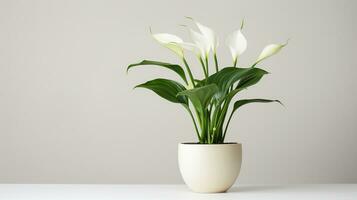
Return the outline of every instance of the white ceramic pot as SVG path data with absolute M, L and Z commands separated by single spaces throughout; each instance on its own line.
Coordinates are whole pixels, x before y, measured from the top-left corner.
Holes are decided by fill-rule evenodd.
M 178 156 L 179 168 L 184 181 L 189 188 L 194 192 L 207 193 L 215 193 L 227 191 L 234 183 L 239 174 L 242 160 L 242 145 L 237 143 L 213 144 L 179 143 L 178 148 Z

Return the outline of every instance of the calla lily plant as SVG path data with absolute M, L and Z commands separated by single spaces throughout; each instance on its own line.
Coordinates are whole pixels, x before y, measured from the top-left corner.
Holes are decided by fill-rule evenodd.
M 232 56 L 232 65 L 227 67 L 223 67 L 219 65 L 217 56 L 218 38 L 214 31 L 210 28 L 198 22 L 191 18 L 189 18 L 195 25 L 197 30 L 189 29 L 189 31 L 192 42 L 186 42 L 176 35 L 165 33 L 152 33 L 150 28 L 151 35 L 158 43 L 174 52 L 178 56 L 184 67 L 179 64 L 149 60 L 144 60 L 138 63 L 131 64 L 127 67 L 127 71 L 138 66 L 155 66 L 171 70 L 178 75 L 181 81 L 160 78 L 148 81 L 138 85 L 134 88 L 147 88 L 168 101 L 182 105 L 187 111 L 192 120 L 198 139 L 198 143 L 205 144 L 217 144 L 224 143 L 228 128 L 233 115 L 238 109 L 244 105 L 251 103 L 262 103 L 277 102 L 281 104 L 280 100 L 260 99 L 240 99 L 233 101 L 236 95 L 243 90 L 258 83 L 268 72 L 256 66 L 265 59 L 279 52 L 279 51 L 288 44 L 271 44 L 266 46 L 252 65 L 247 67 L 240 66 L 238 61 L 247 48 L 247 41 L 243 33 L 244 20 L 239 28 L 227 36 L 226 43 Z M 202 76 L 197 76 L 192 73 L 191 67 L 196 67 L 197 64 L 189 65 L 185 57 L 185 52 L 191 52 L 196 55 L 201 66 L 203 74 Z M 210 72 L 209 61 L 212 55 L 214 63 L 214 71 Z

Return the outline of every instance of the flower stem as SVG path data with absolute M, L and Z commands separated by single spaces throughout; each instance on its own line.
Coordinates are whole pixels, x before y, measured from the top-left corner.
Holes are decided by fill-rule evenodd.
M 216 53 L 214 53 L 214 58 L 216 70 L 217 73 L 219 71 L 218 66 L 218 61 Z
M 201 139 L 200 134 L 198 130 L 196 122 L 194 117 L 190 109 L 187 105 L 184 105 L 184 106 L 189 113 L 191 117 L 194 124 L 195 130 L 200 143 L 201 143 Z
M 191 82 L 193 86 L 194 87 L 195 87 L 194 78 L 187 62 L 185 58 L 183 57 L 182 59 L 185 65 L 187 71 L 189 75 Z
M 208 77 L 208 75 L 206 70 L 205 65 L 202 58 L 200 56 L 199 58 L 200 62 L 203 69 L 206 80 Z
M 208 57 L 206 56 L 205 60 L 206 68 L 207 76 L 209 76 L 209 70 L 208 61 Z
M 223 143 L 226 135 L 226 133 L 228 129 L 228 127 L 233 115 L 233 111 L 230 115 L 226 124 L 222 138 L 222 141 Z

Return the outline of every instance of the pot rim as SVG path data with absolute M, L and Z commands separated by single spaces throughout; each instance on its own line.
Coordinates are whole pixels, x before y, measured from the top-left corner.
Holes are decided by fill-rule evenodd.
M 212 146 L 227 145 L 241 145 L 241 143 L 233 142 L 218 143 L 214 144 L 203 144 L 195 142 L 182 142 L 178 144 L 183 145 L 188 145 L 197 146 L 195 145 L 200 146 Z

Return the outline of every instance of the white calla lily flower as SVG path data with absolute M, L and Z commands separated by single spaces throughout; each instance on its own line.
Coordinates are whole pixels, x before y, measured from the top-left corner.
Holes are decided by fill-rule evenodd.
M 201 56 L 201 51 L 197 46 L 197 45 L 192 43 L 186 42 L 182 42 L 184 43 L 180 43 L 180 46 L 185 50 L 190 51 L 194 53 L 199 57 Z
M 212 29 L 204 25 L 203 25 L 192 18 L 190 17 L 185 17 L 191 20 L 195 23 L 201 34 L 201 35 L 205 37 L 211 49 L 215 54 L 216 52 L 216 50 L 219 44 L 217 35 L 215 33 Z
M 246 51 L 247 47 L 247 41 L 243 34 L 242 34 L 241 30 L 236 30 L 227 37 L 226 43 L 229 48 L 233 59 L 234 65 L 236 64 L 238 57 Z
M 199 23 L 200 22 L 195 22 L 202 35 L 206 38 L 213 52 L 215 53 L 219 43 L 218 44 L 218 39 L 214 31 L 210 28 Z
M 276 54 L 277 53 L 284 47 L 288 44 L 288 40 L 285 44 L 271 44 L 266 46 L 262 51 L 260 55 L 259 55 L 257 60 L 253 66 L 254 66 L 263 60 Z
M 195 49 L 199 51 L 199 55 L 197 55 L 203 59 L 206 59 L 209 53 L 211 48 L 210 44 L 207 39 L 206 37 L 205 37 L 201 34 L 191 29 L 190 30 L 190 34 L 196 48 Z M 196 54 L 198 53 L 197 51 Z
M 175 35 L 166 33 L 158 33 L 156 34 L 152 34 L 152 37 L 159 42 L 159 43 L 168 48 L 174 52 L 181 57 L 185 56 L 184 55 L 182 46 L 179 44 L 183 43 L 183 40 L 179 37 Z
M 181 38 L 175 35 L 166 33 L 156 33 L 158 34 L 153 34 L 153 37 L 158 41 L 161 43 L 170 43 L 172 42 L 177 43 L 181 43 L 184 41 Z

